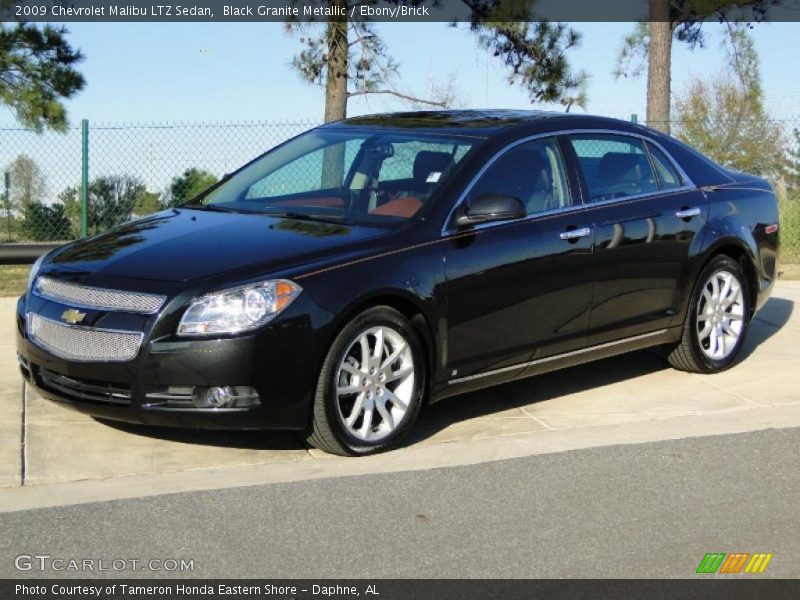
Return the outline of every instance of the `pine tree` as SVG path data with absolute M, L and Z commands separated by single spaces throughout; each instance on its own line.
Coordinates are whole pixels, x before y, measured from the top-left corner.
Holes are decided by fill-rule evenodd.
M 67 125 L 66 111 L 62 102 L 72 97 L 84 87 L 84 77 L 74 68 L 83 58 L 80 51 L 73 49 L 66 40 L 67 30 L 63 27 L 45 25 L 41 27 L 26 22 L 11 27 L 0 22 L 0 103 L 7 105 L 14 113 L 18 121 L 25 126 L 41 130 L 45 127 L 63 131 Z
M 287 30 L 299 38 L 301 49 L 291 62 L 302 79 L 325 89 L 325 122 L 346 118 L 348 99 L 355 96 L 382 94 L 396 97 L 416 105 L 445 108 L 452 104 L 452 88 L 430 98 L 422 98 L 399 88 L 397 84 L 398 66 L 372 23 L 331 18 L 325 23 L 309 23 L 287 22 Z M 506 66 L 510 83 L 519 85 L 528 91 L 532 102 L 560 102 L 567 107 L 586 103 L 585 72 L 572 72 L 567 57 L 568 51 L 580 43 L 580 33 L 564 24 L 536 20 L 530 10 L 531 2 L 512 0 L 462 0 L 471 13 L 469 27 L 484 48 Z M 371 0 L 328 0 L 328 6 L 345 9 L 347 15 L 351 6 Z M 437 8 L 434 0 L 418 0 L 417 4 L 430 4 L 432 11 Z
M 673 42 L 678 41 L 687 44 L 691 49 L 702 48 L 706 39 L 703 27 L 706 22 L 714 20 L 726 23 L 760 22 L 766 19 L 768 6 L 778 4 L 782 0 L 739 0 L 735 3 L 728 0 L 649 0 L 648 22 L 637 24 L 633 32 L 624 39 L 614 72 L 618 76 L 636 76 L 647 70 L 647 112 L 646 119 L 648 124 L 669 133 L 670 128 L 671 80 L 671 58 Z

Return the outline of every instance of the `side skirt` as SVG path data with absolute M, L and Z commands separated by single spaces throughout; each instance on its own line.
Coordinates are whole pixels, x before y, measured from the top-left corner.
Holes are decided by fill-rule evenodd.
M 456 395 L 485 388 L 515 380 L 529 377 L 633 351 L 664 344 L 674 343 L 680 339 L 682 326 L 677 326 L 580 349 L 562 354 L 537 359 L 512 367 L 484 372 L 448 381 L 435 392 L 432 398 L 432 402 Z

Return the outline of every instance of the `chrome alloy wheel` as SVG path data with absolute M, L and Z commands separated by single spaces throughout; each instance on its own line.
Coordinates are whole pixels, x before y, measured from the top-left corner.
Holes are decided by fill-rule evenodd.
M 743 329 L 745 307 L 741 283 L 735 274 L 721 270 L 712 274 L 703 287 L 702 294 L 697 305 L 697 316 L 696 323 L 699 345 L 705 355 L 714 360 L 721 360 L 726 358 L 735 350 Z
M 336 376 L 336 403 L 341 421 L 348 432 L 359 440 L 373 442 L 385 438 L 395 430 L 404 418 L 412 399 L 415 385 L 415 367 L 411 346 L 398 331 L 386 326 L 376 326 L 361 332 L 351 344 L 340 361 Z

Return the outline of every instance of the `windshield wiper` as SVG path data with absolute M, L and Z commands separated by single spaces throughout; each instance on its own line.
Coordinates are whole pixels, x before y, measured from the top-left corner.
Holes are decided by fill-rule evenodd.
M 265 211 L 261 213 L 262 215 L 279 218 L 284 218 L 305 221 L 314 221 L 341 224 L 345 220 L 344 216 L 326 215 L 322 215 L 289 211 L 283 212 L 275 212 Z
M 185 205 L 181 208 L 196 210 L 201 210 L 219 212 L 232 213 L 236 213 L 241 212 L 236 209 L 225 207 L 221 205 L 211 204 L 205 205 Z

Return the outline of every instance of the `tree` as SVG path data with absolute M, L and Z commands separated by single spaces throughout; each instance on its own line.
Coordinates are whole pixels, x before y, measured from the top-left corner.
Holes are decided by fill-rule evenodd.
M 69 220 L 66 215 L 64 204 L 58 203 L 49 206 L 37 201 L 26 204 L 24 211 L 24 219 L 22 223 L 22 231 L 25 239 L 36 241 L 64 241 L 72 238 L 72 232 Z
M 94 226 L 95 231 L 102 231 L 131 220 L 133 212 L 133 207 L 142 196 L 147 193 L 144 183 L 136 177 L 126 175 L 99 177 L 92 182 L 89 187 L 89 216 L 90 226 Z
M 528 92 L 531 103 L 548 102 L 559 102 L 568 109 L 573 105 L 585 106 L 587 97 L 585 85 L 588 75 L 583 71 L 573 72 L 567 58 L 567 52 L 580 44 L 581 34 L 563 23 L 537 22 L 505 22 L 476 22 L 471 26 L 483 47 L 509 69 L 508 79 L 509 85 L 520 85 Z
M 137 198 L 133 207 L 133 214 L 141 216 L 160 211 L 164 208 L 161 198 L 161 194 L 154 192 L 145 191 L 142 195 Z
M 641 74 L 647 64 L 647 110 L 646 119 L 648 124 L 669 133 L 670 129 L 671 76 L 671 59 L 673 39 L 687 44 L 693 49 L 704 46 L 705 41 L 704 22 L 715 19 L 724 23 L 736 23 L 765 20 L 768 5 L 775 4 L 780 0 L 739 0 L 735 2 L 728 0 L 649 0 L 649 22 L 638 24 L 632 33 L 624 39 L 622 48 L 618 56 L 615 71 L 616 76 L 636 76 Z
M 796 128 L 793 131 L 793 146 L 788 153 L 788 161 L 789 187 L 795 192 L 800 193 L 800 129 Z
M 42 201 L 46 190 L 45 179 L 37 163 L 27 155 L 21 154 L 9 165 L 10 181 L 10 200 L 9 204 L 12 210 L 23 211 L 28 204 Z
M 763 104 L 758 55 L 745 28 L 732 27 L 729 39 L 728 58 L 732 73 L 718 75 L 715 79 L 694 79 L 683 94 L 677 97 L 675 105 L 678 118 L 677 134 L 680 139 L 727 167 L 767 177 L 775 181 L 783 179 L 788 171 L 782 127 L 770 120 Z
M 65 215 L 70 223 L 73 230 L 77 232 L 81 230 L 81 220 L 82 210 L 80 201 L 78 188 L 74 187 L 68 187 L 60 192 L 57 201 L 63 205 L 65 210 Z
M 45 25 L 41 27 L 28 23 L 22 23 L 12 27 L 0 23 L 0 102 L 11 108 L 20 124 L 40 130 L 46 127 L 62 131 L 67 127 L 66 111 L 61 101 L 71 98 L 85 86 L 84 77 L 74 68 L 83 57 L 79 50 L 74 50 L 66 40 L 67 30 L 63 27 Z
M 173 178 L 169 187 L 169 198 L 168 202 L 169 206 L 177 206 L 193 198 L 203 192 L 218 181 L 218 178 L 213 174 L 205 170 L 192 167 L 184 171 L 182 175 Z
M 101 232 L 128 221 L 133 217 L 134 207 L 143 202 L 149 193 L 144 184 L 139 178 L 128 175 L 100 176 L 89 183 L 88 212 L 88 223 L 90 232 L 95 233 Z M 79 193 L 76 188 L 72 187 L 64 190 L 59 196 L 59 201 L 63 204 L 65 214 L 68 220 L 77 228 L 81 219 L 82 209 Z
M 449 106 L 449 97 L 421 98 L 398 88 L 396 81 L 399 66 L 371 23 L 332 17 L 324 23 L 287 23 L 287 31 L 298 34 L 302 48 L 291 63 L 302 79 L 325 89 L 324 122 L 346 118 L 348 99 L 355 96 L 380 94 L 393 96 L 414 104 L 445 108 Z M 470 30 L 478 36 L 480 43 L 509 69 L 509 82 L 524 86 L 534 103 L 563 101 L 567 106 L 585 101 L 585 73 L 572 73 L 566 57 L 567 52 L 580 42 L 580 34 L 563 24 L 534 20 L 529 10 L 529 2 L 513 0 L 462 0 L 471 13 Z M 374 0 L 327 0 L 328 7 L 347 11 L 353 5 L 374 3 Z M 395 4 L 400 0 L 386 0 Z

